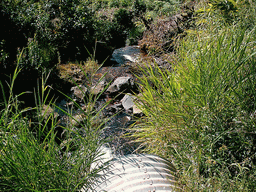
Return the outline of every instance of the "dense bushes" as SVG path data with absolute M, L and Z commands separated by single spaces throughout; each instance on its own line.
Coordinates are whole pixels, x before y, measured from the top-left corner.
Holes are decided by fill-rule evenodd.
M 25 35 L 26 39 L 33 38 L 38 42 L 40 48 L 43 49 L 50 46 L 58 51 L 62 60 L 66 60 L 68 57 L 79 58 L 76 54 L 78 54 L 78 49 L 84 48 L 88 43 L 92 43 L 94 41 L 89 37 L 94 34 L 93 25 L 93 15 L 90 9 L 87 8 L 87 4 L 80 1 L 64 1 L 60 2 L 56 1 L 36 1 L 38 2 L 30 1 L 7 1 L 3 3 L 3 11 L 7 13 L 12 21 L 21 28 L 26 31 Z
M 112 53 L 113 49 L 125 45 L 127 37 L 130 37 L 131 41 L 136 43 L 136 38 L 142 33 L 137 33 L 142 29 L 136 29 L 138 25 L 133 25 L 136 21 L 136 17 L 141 19 L 146 26 L 147 17 L 143 15 L 149 11 L 153 11 L 162 14 L 170 14 L 171 12 L 167 10 L 161 13 L 161 6 L 152 8 L 153 1 L 125 1 L 121 0 L 113 1 L 88 1 L 80 0 L 72 1 L 68 0 L 62 1 L 55 0 L 45 1 L 37 1 L 5 0 L 1 2 L 1 16 L 4 22 L 4 33 L 1 37 L 2 63 L 7 55 L 15 62 L 18 47 L 21 49 L 30 45 L 29 40 L 31 38 L 38 43 L 37 49 L 42 49 L 44 53 L 47 49 L 51 50 L 47 59 L 41 59 L 51 63 L 47 66 L 53 66 L 58 60 L 62 62 L 81 60 L 85 61 L 88 56 L 87 50 L 91 53 L 96 41 L 99 42 L 98 47 L 101 57 L 97 58 L 102 61 Z M 157 1 L 158 4 L 174 4 L 170 1 Z M 38 65 L 42 64 L 38 57 Z M 27 67 L 29 62 L 25 63 Z

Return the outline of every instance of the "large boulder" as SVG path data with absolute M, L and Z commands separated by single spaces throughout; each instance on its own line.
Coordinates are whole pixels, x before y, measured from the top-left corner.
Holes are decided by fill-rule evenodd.
M 140 49 L 147 53 L 150 53 L 150 55 L 160 55 L 158 54 L 173 52 L 175 47 L 175 39 L 183 38 L 186 34 L 186 30 L 192 27 L 193 25 L 193 21 L 194 9 L 192 4 L 191 7 L 183 8 L 183 13 L 167 18 L 160 18 L 154 21 L 149 27 L 149 29 L 144 32 L 143 37 L 139 42 Z

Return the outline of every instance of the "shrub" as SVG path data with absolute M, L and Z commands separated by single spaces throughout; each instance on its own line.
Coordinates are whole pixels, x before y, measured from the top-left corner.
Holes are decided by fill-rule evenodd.
M 56 48 L 51 46 L 50 44 L 44 44 L 46 45 L 39 44 L 35 34 L 35 36 L 34 38 L 30 38 L 28 42 L 28 47 L 22 50 L 21 49 L 19 54 L 22 54 L 22 56 L 20 60 L 20 65 L 18 65 L 24 69 L 22 70 L 28 70 L 35 69 L 40 71 L 44 71 L 44 69 L 50 68 L 51 64 L 55 64 L 59 61 L 57 61 L 57 57 Z

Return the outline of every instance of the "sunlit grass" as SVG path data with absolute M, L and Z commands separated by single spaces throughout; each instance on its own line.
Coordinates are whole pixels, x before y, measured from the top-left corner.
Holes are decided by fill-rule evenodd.
M 59 64 L 57 67 L 57 69 L 59 73 L 60 78 L 66 80 L 71 83 L 73 83 L 73 81 L 82 81 L 86 79 L 86 77 L 86 76 L 90 76 L 96 72 L 99 68 L 101 65 L 98 64 L 94 59 L 90 58 L 88 58 L 87 61 L 79 64 L 80 63 L 75 63 Z M 84 71 L 86 75 L 85 77 L 84 73 Z
M 254 145 L 255 135 L 255 121 L 252 117 L 255 111 L 255 76 L 256 72 L 255 63 L 255 43 L 254 30 L 243 28 L 239 24 L 226 26 L 221 29 L 211 30 L 212 26 L 202 26 L 201 30 L 196 30 L 179 43 L 177 49 L 176 60 L 171 71 L 161 70 L 158 66 L 142 69 L 144 76 L 140 78 L 143 96 L 139 98 L 139 106 L 146 116 L 132 127 L 134 139 L 139 143 L 143 151 L 160 155 L 174 162 L 179 171 L 180 183 L 185 191 L 241 191 L 249 191 L 254 189 L 255 169 L 255 149 Z

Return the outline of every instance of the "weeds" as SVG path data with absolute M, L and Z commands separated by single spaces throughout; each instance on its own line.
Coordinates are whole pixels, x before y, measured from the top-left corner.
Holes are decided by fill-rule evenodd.
M 134 132 L 133 136 L 141 145 L 141 150 L 151 153 L 157 154 L 174 161 L 179 171 L 180 183 L 185 191 L 241 191 L 250 191 L 254 189 L 255 165 L 255 121 L 252 117 L 255 110 L 254 100 L 255 90 L 255 52 L 252 48 L 255 44 L 254 30 L 250 31 L 245 28 L 243 29 L 234 25 L 215 31 L 216 35 L 209 30 L 212 26 L 187 37 L 178 46 L 176 63 L 172 67 L 172 71 L 163 71 L 158 66 L 150 67 L 143 71 L 145 76 L 140 79 L 143 96 L 139 98 L 139 105 L 146 117 L 132 128 Z
M 12 94 L 12 88 L 19 71 L 16 70 L 10 85 L 10 97 L 5 99 L 5 108 L 1 113 L 0 123 L 1 127 L 0 132 L 0 183 L 0 191 L 77 191 L 82 189 L 87 190 L 91 189 L 95 179 L 97 179 L 97 173 L 103 169 L 103 165 L 92 168 L 92 165 L 98 162 L 101 155 L 99 149 L 106 141 L 100 138 L 100 133 L 103 125 L 102 123 L 96 124 L 99 116 L 92 111 L 94 102 L 90 102 L 91 110 L 87 110 L 86 117 L 80 125 L 80 128 L 75 128 L 70 123 L 65 126 L 61 126 L 56 115 L 54 102 L 51 99 L 49 103 L 46 103 L 49 91 L 44 80 L 39 88 L 36 97 L 37 105 L 34 109 L 28 108 L 20 111 L 18 101 L 19 97 Z M 65 141 L 60 145 L 55 141 L 59 139 L 56 131 L 59 126 L 65 131 Z M 33 122 L 23 113 L 29 110 L 34 111 L 37 117 L 37 121 Z M 71 118 L 73 113 L 64 112 Z

